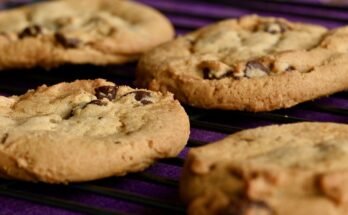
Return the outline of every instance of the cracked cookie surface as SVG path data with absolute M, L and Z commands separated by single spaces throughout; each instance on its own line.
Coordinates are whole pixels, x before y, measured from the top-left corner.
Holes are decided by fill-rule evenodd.
M 82 1 L 68 0 L 57 0 L 43 3 L 39 3 L 11 10 L 0 11 L 0 50 L 3 54 L 0 58 L 0 69 L 19 68 L 28 68 L 38 66 L 49 68 L 59 65 L 69 63 L 78 64 L 87 63 L 100 65 L 124 63 L 138 58 L 140 54 L 159 44 L 169 40 L 173 37 L 174 31 L 169 21 L 162 15 L 153 9 L 135 2 L 120 0 L 86 0 Z
M 290 215 L 294 214 L 341 215 L 348 214 L 348 200 L 347 196 L 348 190 L 348 125 L 331 123 L 296 123 L 294 124 L 267 126 L 238 132 L 212 144 L 190 150 L 185 164 L 180 186 L 181 194 L 185 202 L 189 204 L 188 214 L 193 215 L 222 215 L 237 214 L 244 215 Z
M 62 83 L 48 87 L 44 85 L 21 96 L 5 97 L 0 97 L 0 176 L 6 178 L 53 183 L 64 183 L 90 180 L 117 175 L 123 175 L 129 172 L 140 171 L 152 164 L 156 159 L 175 156 L 183 149 L 188 138 L 189 130 L 188 117 L 178 101 L 174 100 L 171 94 L 164 94 L 141 89 L 135 89 L 125 86 L 117 86 L 102 79 L 94 80 L 81 80 L 70 83 Z
M 259 17 L 254 15 L 220 22 L 201 29 L 158 47 L 144 55 L 140 60 L 137 71 L 137 85 L 155 90 L 170 91 L 174 93 L 177 98 L 183 102 L 197 107 L 208 108 L 255 111 L 266 111 L 289 107 L 305 101 L 342 90 L 348 87 L 348 74 L 343 65 L 347 64 L 347 48 L 343 42 L 348 34 L 345 28 L 328 32 L 324 27 L 307 24 L 290 22 L 279 18 Z

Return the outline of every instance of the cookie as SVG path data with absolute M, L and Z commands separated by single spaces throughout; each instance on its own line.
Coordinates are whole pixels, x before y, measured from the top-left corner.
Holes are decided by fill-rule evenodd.
M 158 47 L 143 56 L 139 63 L 137 71 L 137 85 L 154 90 L 169 91 L 173 92 L 180 101 L 193 106 L 210 109 L 244 110 L 258 112 L 290 107 L 299 103 L 305 101 L 342 90 L 348 87 L 348 74 L 345 69 L 347 54 L 339 54 L 338 47 L 334 47 L 334 43 L 338 43 L 339 37 L 337 32 L 332 32 L 328 34 L 325 28 L 313 25 L 289 22 L 283 19 L 252 16 L 240 17 L 242 18 L 223 21 L 204 28 Z M 333 37 L 330 48 L 324 43 L 329 37 Z
M 335 215 L 343 215 L 348 213 L 348 125 L 332 123 L 298 123 L 285 125 L 276 125 L 247 130 L 231 135 L 220 141 L 201 147 L 190 150 L 185 164 L 180 188 L 183 199 L 189 204 L 189 215 L 222 214 L 240 215 L 244 214 L 281 215 L 305 215 L 309 214 L 324 215 L 330 214 Z
M 168 20 L 156 10 L 136 2 L 119 0 L 86 0 L 82 1 L 70 0 L 60 0 L 30 5 L 16 9 L 0 11 L 0 53 L 0 69 L 40 67 L 50 68 L 63 64 L 91 64 L 100 65 L 124 63 L 138 58 L 142 53 L 159 44 L 172 39 L 174 33 L 173 28 Z
M 5 97 L 0 97 L 0 175 L 6 178 L 30 181 L 40 181 L 50 183 L 65 183 L 92 180 L 105 177 L 124 175 L 129 172 L 140 171 L 152 164 L 156 159 L 175 156 L 183 149 L 187 141 L 189 133 L 189 122 L 185 111 L 170 93 L 164 94 L 141 89 L 135 89 L 125 86 L 117 86 L 102 79 L 95 80 L 80 80 L 70 83 L 61 83 L 49 87 L 44 85 L 21 96 Z

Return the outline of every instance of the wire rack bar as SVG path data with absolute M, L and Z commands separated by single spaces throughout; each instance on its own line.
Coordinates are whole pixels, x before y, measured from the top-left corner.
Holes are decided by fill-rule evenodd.
M 174 188 L 178 188 L 179 186 L 179 184 L 177 180 L 175 180 L 161 176 L 154 175 L 146 173 L 137 173 L 139 174 L 130 175 L 129 178 L 130 178 L 147 182 L 160 185 L 166 186 Z
M 126 214 L 118 212 L 108 210 L 88 205 L 65 200 L 58 198 L 47 196 L 35 194 L 32 192 L 23 191 L 5 187 L 0 187 L 0 195 L 8 196 L 9 197 L 33 202 L 50 206 L 59 207 L 57 208 L 67 209 L 72 211 L 79 212 L 91 215 L 126 215 Z
M 311 104 L 307 104 L 301 105 L 305 108 L 309 110 L 313 110 L 322 112 L 334 114 L 344 116 L 348 116 L 348 109 L 336 107 L 331 106 L 327 105 L 323 105 L 314 103 L 309 103 Z
M 184 159 L 183 159 L 179 157 L 176 157 L 172 158 L 168 158 L 157 161 L 160 163 L 176 166 L 178 166 L 182 167 L 184 163 Z
M 172 212 L 185 214 L 185 210 L 183 206 L 171 204 L 171 203 L 163 201 L 159 199 L 146 196 L 140 194 L 136 194 L 125 191 L 96 185 L 88 184 L 76 184 L 74 185 L 70 185 L 70 189 L 71 188 L 92 193 L 98 194 L 131 202 L 164 210 L 167 210 L 169 214 L 170 213 Z

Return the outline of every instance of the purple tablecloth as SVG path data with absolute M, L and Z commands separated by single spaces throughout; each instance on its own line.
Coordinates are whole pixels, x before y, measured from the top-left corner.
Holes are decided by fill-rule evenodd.
M 59 206 L 52 206 L 57 199 L 66 201 L 66 205 L 77 203 L 87 206 L 86 212 L 98 214 L 88 207 L 100 209 L 99 214 L 107 214 L 111 211 L 116 213 L 135 214 L 153 214 L 176 213 L 183 214 L 184 207 L 180 203 L 178 195 L 177 182 L 180 176 L 181 165 L 165 162 L 158 162 L 146 171 L 145 174 L 114 178 L 89 183 L 90 186 L 58 186 L 0 181 L 0 214 L 21 214 L 26 215 L 53 214 L 79 214 L 73 209 L 63 209 Z M 139 0 L 139 1 L 157 8 L 167 15 L 174 24 L 178 35 L 221 19 L 235 17 L 246 14 L 255 13 L 262 15 L 268 15 L 284 17 L 293 20 L 321 24 L 331 28 L 348 24 L 348 9 L 318 6 L 327 0 L 317 1 L 313 0 L 285 2 L 287 1 L 256 1 L 252 0 L 246 1 L 202 1 L 190 0 L 186 1 L 170 0 Z M 327 98 L 323 98 L 313 102 L 308 102 L 287 110 L 282 110 L 269 113 L 252 114 L 229 111 L 208 111 L 188 108 L 191 118 L 191 146 L 200 142 L 207 142 L 219 139 L 230 133 L 241 129 L 277 123 L 308 120 L 309 121 L 332 121 L 344 123 L 348 122 L 348 93 L 342 92 Z M 6 94 L 19 93 L 43 83 L 50 83 L 77 78 L 88 78 L 105 77 L 118 83 L 132 83 L 134 73 L 135 63 L 121 67 L 112 68 L 116 73 L 100 71 L 96 68 L 88 68 L 88 70 L 98 70 L 98 72 L 84 71 L 85 67 L 78 67 L 75 77 L 62 69 L 49 72 L 32 70 L 28 72 L 18 71 L 11 71 L 0 74 L 0 93 Z M 21 193 L 38 195 L 37 199 L 31 197 L 31 201 L 18 199 Z M 163 205 L 168 205 L 182 209 L 176 211 L 169 208 L 152 205 L 151 201 L 156 202 L 163 201 Z M 30 1 L 16 0 L 1 6 L 3 8 L 21 4 Z M 15 198 L 8 193 L 2 192 L 8 185 L 10 193 L 19 194 Z M 46 197 L 53 198 L 53 202 L 45 203 Z M 135 194 L 137 200 L 128 197 L 129 194 Z M 188 148 L 179 155 L 184 158 Z M 98 191 L 85 190 L 94 188 L 98 186 Z M 119 76 L 122 72 L 127 73 L 124 78 Z M 107 194 L 99 192 L 105 188 Z M 117 196 L 109 196 L 110 192 Z M 163 182 L 156 181 L 167 179 Z M 144 197 L 141 202 L 139 198 Z M 150 179 L 145 177 L 150 175 Z

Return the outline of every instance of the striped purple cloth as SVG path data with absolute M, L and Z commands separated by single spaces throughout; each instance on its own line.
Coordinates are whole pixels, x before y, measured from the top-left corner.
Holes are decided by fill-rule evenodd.
M 144 172 L 123 177 L 113 178 L 87 183 L 65 186 L 55 185 L 32 184 L 0 180 L 0 214 L 10 214 L 31 215 L 50 214 L 55 215 L 86 214 L 185 214 L 185 208 L 180 202 L 178 194 L 178 183 L 183 160 L 189 147 L 194 147 L 203 143 L 219 139 L 233 132 L 243 129 L 264 125 L 302 121 L 330 121 L 348 123 L 348 95 L 345 91 L 329 97 L 299 105 L 294 108 L 267 113 L 256 114 L 230 111 L 210 111 L 187 108 L 191 121 L 192 128 L 188 147 L 180 154 L 179 158 L 160 161 Z M 242 15 L 254 13 L 265 15 L 284 17 L 293 20 L 321 24 L 331 28 L 348 24 L 348 8 L 332 6 L 326 6 L 327 0 L 256 0 L 234 1 L 229 0 L 211 1 L 207 0 L 203 1 L 193 0 L 182 1 L 174 0 L 139 0 L 139 1 L 157 8 L 167 15 L 174 24 L 178 34 L 182 34 L 221 19 L 237 17 Z M 103 77 L 118 83 L 132 83 L 135 68 L 135 64 L 113 68 L 100 68 L 87 66 L 77 67 L 66 67 L 48 72 L 39 70 L 4 72 L 0 74 L 0 93 L 6 94 L 19 93 L 44 83 L 52 84 L 61 81 L 79 78 L 90 78 Z M 21 5 L 33 1 L 21 0 L 13 0 L 11 1 L 1 1 L 0 8 L 6 8 Z

